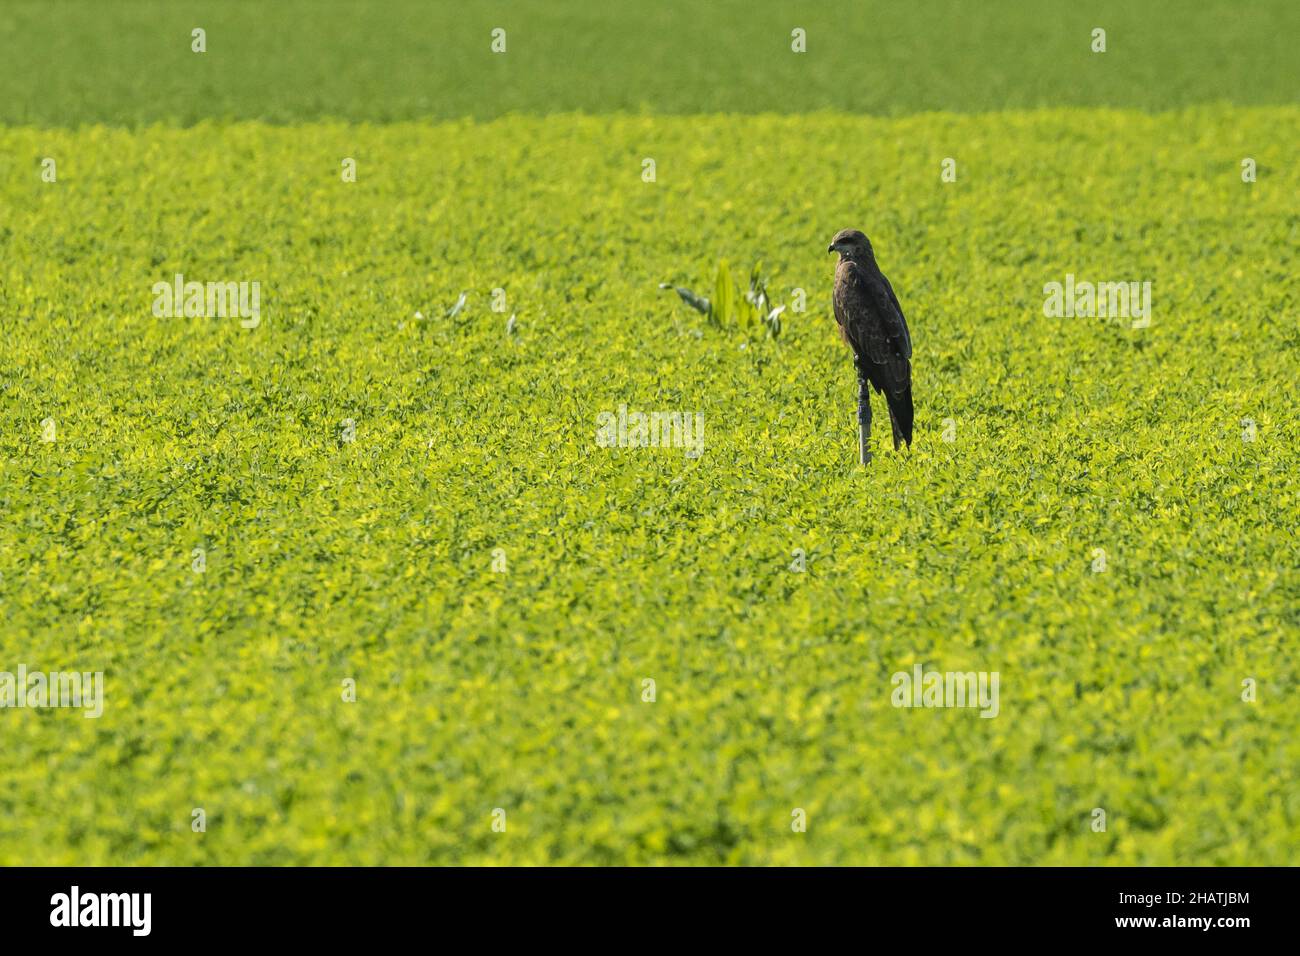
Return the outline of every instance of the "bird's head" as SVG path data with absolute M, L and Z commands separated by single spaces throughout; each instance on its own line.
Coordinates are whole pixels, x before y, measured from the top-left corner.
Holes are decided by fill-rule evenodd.
M 838 252 L 842 259 L 855 259 L 866 260 L 873 257 L 873 250 L 867 237 L 860 231 L 852 229 L 845 229 L 838 232 L 832 240 L 828 248 L 828 252 Z

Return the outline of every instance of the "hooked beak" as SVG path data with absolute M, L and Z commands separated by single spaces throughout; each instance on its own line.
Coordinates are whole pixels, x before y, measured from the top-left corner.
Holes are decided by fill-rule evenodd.
M 827 252 L 830 253 L 837 251 L 837 248 L 836 244 L 832 243 L 828 246 Z

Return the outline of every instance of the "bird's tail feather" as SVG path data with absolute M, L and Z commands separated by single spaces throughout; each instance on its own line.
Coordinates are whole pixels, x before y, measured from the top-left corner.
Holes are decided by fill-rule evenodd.
M 889 410 L 893 441 L 896 450 L 904 443 L 910 448 L 913 429 L 913 405 L 910 387 L 897 394 L 886 394 L 886 399 Z

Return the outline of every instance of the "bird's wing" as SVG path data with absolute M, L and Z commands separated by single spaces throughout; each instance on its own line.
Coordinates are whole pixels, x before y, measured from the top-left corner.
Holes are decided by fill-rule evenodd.
M 901 308 L 887 279 L 877 270 L 867 270 L 855 263 L 849 263 L 846 271 L 843 294 L 845 317 L 848 321 L 841 320 L 847 327 L 856 352 L 867 354 L 873 362 L 882 363 L 896 358 L 910 359 L 912 352 L 910 336 Z M 837 288 L 837 300 L 841 297 Z
M 910 359 L 912 354 L 912 346 L 909 332 L 903 312 L 893 289 L 887 278 L 880 274 L 880 279 L 883 283 L 897 318 L 898 327 L 901 331 L 900 350 L 903 356 Z

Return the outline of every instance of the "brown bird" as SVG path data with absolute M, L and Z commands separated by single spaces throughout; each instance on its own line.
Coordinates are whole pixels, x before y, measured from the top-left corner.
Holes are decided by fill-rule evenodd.
M 836 267 L 833 297 L 834 313 L 842 338 L 852 350 L 859 383 L 858 410 L 861 464 L 866 465 L 872 460 L 870 448 L 871 422 L 870 387 L 884 395 L 889 412 L 895 451 L 905 443 L 910 448 L 913 424 L 910 363 L 912 348 L 909 331 L 899 302 L 890 284 L 878 268 L 869 239 L 859 230 L 845 229 L 836 234 L 827 250 L 841 255 Z

